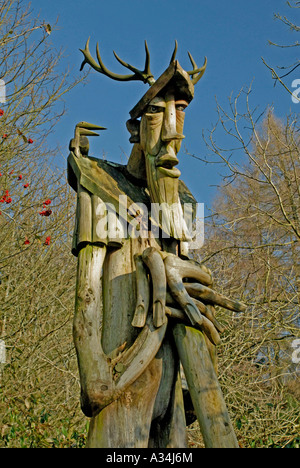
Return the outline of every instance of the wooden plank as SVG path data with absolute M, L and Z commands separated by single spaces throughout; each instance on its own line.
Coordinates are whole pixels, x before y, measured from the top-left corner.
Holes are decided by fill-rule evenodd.
M 173 328 L 173 334 L 181 363 L 183 367 L 193 404 L 202 433 L 206 448 L 239 448 L 238 443 L 229 416 L 219 383 L 202 333 L 196 330 L 181 324 L 176 324 Z
M 77 218 L 78 226 L 77 240 L 78 244 L 85 244 L 91 242 L 92 238 L 92 211 L 91 194 L 86 191 L 79 183 L 78 186 L 78 214 Z

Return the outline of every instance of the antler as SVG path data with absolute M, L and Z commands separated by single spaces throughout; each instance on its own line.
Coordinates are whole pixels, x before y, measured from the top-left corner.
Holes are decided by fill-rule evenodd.
M 175 41 L 175 43 L 174 52 L 173 50 L 172 56 L 170 62 L 171 63 L 175 60 L 177 52 L 178 47 L 178 43 L 176 39 Z
M 91 66 L 97 71 L 115 80 L 120 81 L 126 81 L 139 80 L 150 85 L 154 84 L 155 80 L 150 70 L 150 56 L 146 40 L 145 42 L 145 50 L 146 52 L 145 67 L 143 71 L 141 71 L 120 59 L 114 51 L 115 58 L 125 67 L 134 72 L 133 74 L 126 75 L 122 75 L 114 73 L 107 69 L 103 63 L 100 55 L 98 42 L 96 48 L 98 64 L 92 56 L 89 49 L 89 45 L 90 37 L 87 42 L 84 50 L 80 49 L 80 50 L 84 55 L 84 60 L 82 63 L 80 70 L 82 70 L 85 64 L 87 63 Z
M 201 79 L 205 72 L 207 65 L 207 57 L 205 57 L 205 60 L 203 66 L 200 68 L 199 69 L 191 54 L 188 52 L 189 57 L 192 65 L 193 66 L 193 70 L 192 71 L 188 71 L 187 73 L 192 76 L 192 82 L 194 85 Z
M 199 81 L 204 74 L 207 66 L 207 58 L 205 57 L 204 65 L 200 68 L 199 69 L 191 54 L 188 52 L 189 57 L 193 67 L 193 69 L 194 70 L 186 72 L 191 76 L 192 76 L 192 80 L 191 80 L 194 85 Z M 175 40 L 175 45 L 173 53 L 171 59 L 170 63 L 176 59 L 176 57 L 178 46 L 177 40 Z

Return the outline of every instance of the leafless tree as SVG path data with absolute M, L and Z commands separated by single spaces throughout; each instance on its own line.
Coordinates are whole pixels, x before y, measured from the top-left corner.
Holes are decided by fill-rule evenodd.
M 295 57 L 295 60 L 287 65 L 274 67 L 270 65 L 263 59 L 262 59 L 264 63 L 271 72 L 272 73 L 272 77 L 275 81 L 274 86 L 278 82 L 292 95 L 296 102 L 299 101 L 298 95 L 297 95 L 291 90 L 289 85 L 284 82 L 284 78 L 291 75 L 299 68 L 300 64 L 298 57 Z M 300 26 L 296 24 L 295 20 L 289 18 L 279 13 L 275 13 L 274 16 L 275 19 L 281 21 L 289 30 L 291 32 L 295 34 L 300 32 Z M 300 44 L 298 40 L 288 44 L 280 44 L 276 42 L 269 40 L 269 45 L 277 47 L 283 49 L 296 49 Z M 292 10 L 296 10 L 300 8 L 300 3 L 298 0 L 286 1 L 286 3 Z
M 218 288 L 233 297 L 238 297 L 249 306 L 244 314 L 230 316 L 220 309 L 219 317 L 227 327 L 223 343 L 218 350 L 220 378 L 239 433 L 239 439 L 243 446 L 273 446 L 282 447 L 299 445 L 299 393 L 296 389 L 299 384 L 299 366 L 292 362 L 293 342 L 299 335 L 300 268 L 299 263 L 300 229 L 300 194 L 299 185 L 300 173 L 299 122 L 296 117 L 289 116 L 284 123 L 278 120 L 270 109 L 266 111 L 262 124 L 257 121 L 256 114 L 250 110 L 248 90 L 229 102 L 229 111 L 218 105 L 219 122 L 205 139 L 210 152 L 210 161 L 224 165 L 224 182 L 220 188 L 211 213 L 206 222 L 205 244 L 201 252 L 201 260 L 214 272 Z M 226 141 L 224 131 L 230 146 L 224 148 L 217 143 L 222 135 L 222 140 Z
M 75 282 L 75 266 L 71 253 L 72 220 L 75 200 L 67 185 L 62 169 L 55 169 L 54 155 L 57 151 L 47 147 L 47 138 L 64 111 L 61 97 L 79 82 L 57 70 L 62 55 L 54 50 L 49 40 L 50 26 L 32 15 L 28 3 L 20 0 L 4 0 L 0 6 L 0 78 L 5 81 L 7 102 L 1 104 L 0 117 L 0 337 L 6 344 L 6 364 L 0 364 L 0 446 L 13 447 L 42 447 L 80 445 L 80 430 L 84 425 L 78 403 L 79 388 L 72 339 L 72 324 L 73 294 Z

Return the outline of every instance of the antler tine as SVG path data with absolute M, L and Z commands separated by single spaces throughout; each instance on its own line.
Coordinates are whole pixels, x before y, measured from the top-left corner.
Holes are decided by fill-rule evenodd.
M 116 53 L 114 50 L 113 52 L 116 58 L 119 62 L 120 64 L 134 72 L 134 74 L 131 79 L 134 80 L 141 80 L 145 83 L 147 83 L 151 86 L 155 81 L 150 69 L 150 55 L 147 43 L 147 41 L 145 41 L 145 51 L 146 53 L 145 66 L 143 71 L 139 70 L 131 65 L 122 60 Z
M 178 47 L 178 43 L 176 39 L 175 41 L 175 45 L 174 49 L 170 62 L 171 63 L 175 60 L 177 52 Z
M 101 72 L 107 76 L 115 80 L 120 81 L 129 81 L 135 79 L 134 76 L 136 75 L 124 75 L 116 74 L 108 70 L 103 63 L 100 54 L 99 50 L 99 46 L 98 42 L 96 48 L 97 58 L 99 63 L 101 67 Z
M 86 63 L 87 63 L 98 72 L 103 74 L 115 80 L 120 81 L 142 80 L 142 81 L 151 85 L 155 82 L 154 78 L 150 70 L 150 56 L 146 40 L 145 43 L 146 55 L 145 68 L 143 72 L 126 63 L 116 55 L 115 51 L 114 54 L 118 61 L 124 66 L 134 72 L 133 74 L 123 75 L 118 74 L 114 73 L 107 69 L 102 60 L 100 54 L 99 49 L 99 45 L 97 42 L 96 52 L 97 54 L 98 64 L 92 56 L 89 49 L 89 45 L 90 37 L 87 42 L 84 50 L 80 49 L 80 50 L 84 55 L 84 61 L 82 62 L 80 70 L 82 70 Z
M 132 79 L 132 75 L 119 75 L 109 71 L 104 65 L 101 58 L 99 50 L 99 45 L 97 42 L 96 53 L 97 51 L 98 64 L 92 56 L 89 49 L 89 44 L 90 38 L 88 38 L 86 45 L 84 50 L 80 49 L 80 50 L 84 55 L 85 58 L 81 65 L 80 71 L 81 70 L 82 70 L 85 65 L 87 63 L 98 72 L 110 77 L 110 78 L 123 81 Z
M 92 66 L 95 70 L 101 73 L 102 72 L 101 68 L 93 58 L 91 54 L 89 49 L 89 45 L 90 37 L 89 37 L 86 43 L 85 49 L 79 49 L 84 55 L 85 58 L 81 65 L 80 70 L 81 71 L 87 63 Z
M 153 79 L 153 83 L 151 83 L 152 85 L 155 81 L 150 69 L 150 55 L 146 39 L 145 42 L 145 50 L 146 54 L 145 65 L 145 73 L 147 73 L 150 79 L 151 76 Z
M 203 66 L 199 68 L 198 67 L 190 52 L 188 52 L 189 57 L 192 65 L 194 70 L 186 72 L 193 77 L 192 80 L 192 82 L 194 85 L 201 79 L 205 72 L 207 65 L 207 57 L 205 57 L 205 60 Z

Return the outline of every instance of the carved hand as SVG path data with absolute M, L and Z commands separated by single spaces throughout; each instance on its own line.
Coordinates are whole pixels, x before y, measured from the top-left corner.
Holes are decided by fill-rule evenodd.
M 220 306 L 232 311 L 241 312 L 245 310 L 246 306 L 240 302 L 229 299 L 215 292 L 211 287 L 213 282 L 211 272 L 204 266 L 192 260 L 183 260 L 172 254 L 161 252 L 153 248 L 147 248 L 141 258 L 136 256 L 137 276 L 137 306 L 132 325 L 138 327 L 143 327 L 146 320 L 149 303 L 149 288 L 146 271 L 143 267 L 143 263 L 149 268 L 152 284 L 152 298 L 153 322 L 155 327 L 159 327 L 166 322 L 166 316 L 168 315 L 203 331 L 212 343 L 216 345 L 220 343 L 220 334 L 225 330 L 215 317 L 215 305 Z
M 215 305 L 219 306 L 235 312 L 242 312 L 247 308 L 244 304 L 227 298 L 217 293 L 211 288 L 213 281 L 211 273 L 206 267 L 192 260 L 183 260 L 176 256 L 167 254 L 164 261 L 167 282 L 170 292 L 169 300 L 171 305 L 170 310 L 172 316 L 180 318 L 178 312 L 171 306 L 179 305 L 184 314 L 183 318 L 188 319 L 191 325 L 202 330 L 213 344 L 217 345 L 220 341 L 219 333 L 221 333 L 225 330 L 215 318 Z

